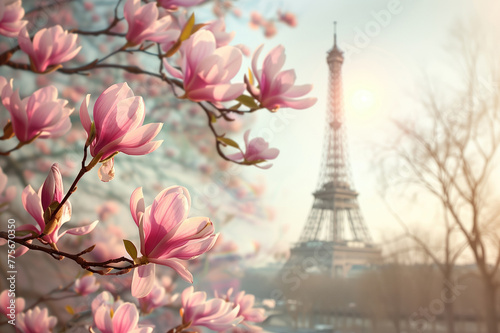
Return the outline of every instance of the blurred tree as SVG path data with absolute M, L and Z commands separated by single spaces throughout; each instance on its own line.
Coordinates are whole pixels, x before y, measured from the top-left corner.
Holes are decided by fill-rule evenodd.
M 497 321 L 498 285 L 497 275 L 500 264 L 500 239 L 498 231 L 498 204 L 492 200 L 497 194 L 492 184 L 498 170 L 500 135 L 500 92 L 495 83 L 500 79 L 497 61 L 491 62 L 489 57 L 496 52 L 488 48 L 487 39 L 479 32 L 472 33 L 461 26 L 455 39 L 458 47 L 453 54 L 455 59 L 457 53 L 465 71 L 457 86 L 450 86 L 443 92 L 430 85 L 423 103 L 423 109 L 414 120 L 402 119 L 393 121 L 399 133 L 394 143 L 384 148 L 378 158 L 385 173 L 386 184 L 390 186 L 403 185 L 405 193 L 416 188 L 421 190 L 417 194 L 429 194 L 438 201 L 443 215 L 444 234 L 442 256 L 438 256 L 426 240 L 407 230 L 408 235 L 430 256 L 441 271 L 445 280 L 450 281 L 454 266 L 462 252 L 461 242 L 465 243 L 475 262 L 483 285 L 483 311 L 488 333 L 498 333 Z M 446 304 L 448 332 L 453 332 L 453 301 Z M 436 226 L 430 233 L 434 233 L 440 228 Z

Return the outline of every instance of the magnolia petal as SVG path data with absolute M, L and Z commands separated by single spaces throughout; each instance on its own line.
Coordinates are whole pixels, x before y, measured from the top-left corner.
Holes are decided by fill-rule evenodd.
M 85 226 L 84 226 L 72 228 L 65 231 L 66 232 L 61 233 L 60 238 L 64 234 L 66 233 L 74 235 L 84 235 L 89 233 L 94 230 L 94 229 L 97 225 L 99 221 L 97 220 Z
M 114 179 L 115 175 L 114 162 L 114 158 L 112 158 L 102 164 L 98 171 L 98 175 L 100 180 L 104 182 L 108 182 Z
M 43 219 L 43 211 L 40 198 L 38 194 L 34 191 L 30 184 L 22 191 L 22 202 L 25 209 L 36 221 L 42 231 L 45 227 L 45 223 Z
M 175 78 L 180 79 L 184 78 L 183 77 L 182 72 L 171 65 L 170 64 L 167 60 L 168 59 L 164 59 L 163 62 L 164 67 L 167 72 Z
M 133 218 L 137 226 L 139 227 L 140 215 L 144 214 L 145 210 L 145 206 L 143 194 L 142 187 L 138 187 L 132 194 L 130 200 L 130 210 Z
M 288 107 L 296 109 L 306 109 L 313 106 L 317 101 L 317 98 L 304 98 L 306 99 L 294 100 L 289 100 L 287 99 L 283 104 L 284 107 Z
M 154 285 L 155 279 L 155 266 L 154 262 L 149 264 L 143 265 L 136 268 L 134 270 L 131 288 L 131 293 L 133 297 L 140 298 L 147 296 L 151 291 Z
M 171 258 L 167 259 L 150 259 L 150 261 L 161 265 L 170 267 L 176 271 L 184 280 L 190 283 L 193 283 L 193 276 L 188 270 L 181 262 L 181 261 L 174 258 Z
M 118 307 L 113 317 L 113 333 L 127 333 L 136 327 L 139 320 L 139 314 L 135 305 L 127 302 L 128 303 L 124 303 Z
M 108 305 L 104 303 L 105 304 L 102 304 L 95 310 L 94 315 L 94 322 L 98 329 L 103 332 L 113 332 L 113 324 L 110 313 L 110 309 Z
M 81 103 L 79 115 L 80 115 L 80 120 L 83 127 L 87 133 L 87 135 L 90 135 L 91 125 L 91 121 L 90 116 L 88 111 L 88 107 L 90 100 L 90 94 L 87 94 L 85 98 Z

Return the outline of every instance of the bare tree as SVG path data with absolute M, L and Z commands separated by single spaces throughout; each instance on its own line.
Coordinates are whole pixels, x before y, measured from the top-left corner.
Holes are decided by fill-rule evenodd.
M 386 161 L 405 168 L 405 172 L 391 173 L 391 180 L 409 188 L 415 185 L 425 193 L 430 194 L 438 203 L 437 207 L 442 210 L 444 233 L 444 258 L 438 258 L 425 241 L 408 230 L 408 235 L 429 254 L 441 271 L 445 279 L 451 278 L 453 267 L 462 251 L 462 240 L 475 261 L 483 287 L 482 301 L 488 333 L 497 333 L 497 294 L 499 286 L 497 276 L 500 264 L 500 239 L 495 224 L 498 220 L 493 183 L 499 157 L 500 131 L 500 92 L 495 84 L 500 78 L 495 67 L 486 60 L 483 46 L 480 42 L 471 43 L 470 38 L 460 37 L 458 53 L 463 57 L 465 73 L 462 87 L 451 87 L 443 92 L 430 89 L 423 102 L 423 110 L 414 121 L 394 121 L 398 134 L 396 143 L 387 148 L 382 158 Z M 451 302 L 447 308 L 449 332 L 453 332 L 453 310 Z M 452 240 L 452 234 L 458 230 L 458 239 Z

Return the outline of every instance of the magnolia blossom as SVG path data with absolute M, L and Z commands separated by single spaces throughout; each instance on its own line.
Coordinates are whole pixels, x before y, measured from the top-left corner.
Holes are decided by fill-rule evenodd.
M 70 220 L 71 216 L 71 205 L 68 200 L 60 210 L 60 215 L 56 214 L 55 219 L 51 221 L 47 220 L 51 217 L 45 214 L 50 206 L 54 208 L 53 202 L 60 203 L 64 196 L 62 177 L 57 163 L 54 163 L 44 183 L 37 193 L 29 184 L 22 193 L 22 202 L 25 209 L 37 222 L 37 226 L 30 224 L 18 227 L 16 231 L 31 231 L 38 235 L 45 234 L 41 239 L 54 246 L 62 236 L 66 234 L 79 235 L 87 234 L 93 230 L 99 221 L 96 221 L 86 226 L 71 228 L 66 230 L 59 234 L 60 229 L 62 225 Z
M 106 305 L 104 306 L 111 308 L 114 312 L 122 303 L 123 305 L 123 300 L 118 300 L 116 301 L 111 293 L 107 291 L 103 291 L 95 297 L 91 303 L 91 309 L 94 316 L 97 310 L 101 305 Z
M 138 299 L 140 308 L 142 313 L 147 314 L 151 313 L 153 311 L 158 308 L 169 304 L 171 300 L 164 287 L 160 286 L 155 280 L 155 282 L 151 291 L 147 296 Z
M 253 139 L 249 141 L 250 130 L 247 130 L 244 135 L 245 147 L 245 152 L 240 152 L 233 154 L 227 156 L 228 158 L 236 160 L 242 160 L 245 162 L 250 162 L 258 163 L 262 162 L 266 160 L 275 159 L 278 155 L 280 151 L 276 148 L 269 148 L 269 143 L 262 138 L 258 137 Z M 265 166 L 261 166 L 255 165 L 261 168 L 266 169 L 270 168 L 273 165 L 271 164 Z
M 61 63 L 66 62 L 74 58 L 80 50 L 82 46 L 77 46 L 77 35 L 64 30 L 60 25 L 49 28 L 43 28 L 36 33 L 32 42 L 30 39 L 27 29 L 23 27 L 18 37 L 19 46 L 30 58 L 33 69 L 41 73 L 46 72 L 49 66 L 57 66 L 48 70 L 56 69 Z
M 187 189 L 179 186 L 173 186 L 165 189 L 156 196 L 152 205 L 145 207 L 142 188 L 137 188 L 133 193 L 130 200 L 130 209 L 135 222 L 139 229 L 142 255 L 137 261 L 143 263 L 150 263 L 137 267 L 134 271 L 132 285 L 132 296 L 139 298 L 144 297 L 150 293 L 153 287 L 155 279 L 155 263 L 171 267 L 183 278 L 191 283 L 193 282 L 192 274 L 183 266 L 182 261 L 193 259 L 208 251 L 213 247 L 218 235 L 214 233 L 213 223 L 206 217 L 187 217 L 191 203 L 191 199 Z
M 194 6 L 200 4 L 206 0 L 158 0 L 158 4 L 164 8 L 167 9 L 171 10 L 175 10 L 179 7 L 187 7 Z
M 213 34 L 215 38 L 216 42 L 216 47 L 219 48 L 228 45 L 233 39 L 236 33 L 234 31 L 230 33 L 226 33 L 226 26 L 225 22 L 223 18 L 218 18 L 218 19 L 211 22 L 207 25 L 206 24 L 205 29 L 211 31 Z
M 83 296 L 94 293 L 95 292 L 99 289 L 99 283 L 96 282 L 96 280 L 95 276 L 91 275 L 86 275 L 81 278 L 77 279 L 74 284 L 73 290 L 77 293 Z
M 159 12 L 156 3 L 152 2 L 141 6 L 141 0 L 127 0 L 124 7 L 124 16 L 129 26 L 126 38 L 129 43 L 133 45 L 137 45 L 147 40 L 156 42 L 160 42 L 164 38 L 167 33 L 169 35 L 173 33 L 166 31 L 172 23 L 172 19 L 170 15 L 165 16 L 158 20 Z
M 312 90 L 312 85 L 306 85 L 294 86 L 296 78 L 294 69 L 281 71 L 284 64 L 285 58 L 284 47 L 280 45 L 276 47 L 269 52 L 264 60 L 262 69 L 257 70 L 257 61 L 264 45 L 261 45 L 256 51 L 253 56 L 252 63 L 253 74 L 258 82 L 258 87 L 253 86 L 247 76 L 245 76 L 248 90 L 252 96 L 260 102 L 261 107 L 264 107 L 271 111 L 275 111 L 281 107 L 288 107 L 296 109 L 303 109 L 308 108 L 315 104 L 316 98 L 295 99 L 305 95 Z
M 200 30 L 191 36 L 188 40 L 184 41 L 180 49 L 182 59 L 181 70 L 174 68 L 164 58 L 164 65 L 167 72 L 176 78 L 182 79 L 185 92 L 184 97 L 196 102 L 203 101 L 219 102 L 233 100 L 242 94 L 245 89 L 245 84 L 241 83 L 231 84 L 230 81 L 238 72 L 241 66 L 242 60 L 242 56 L 241 52 L 238 48 L 231 46 L 224 46 L 216 49 L 216 39 L 211 31 L 205 30 Z
M 11 186 L 7 187 L 7 184 L 8 178 L 4 173 L 1 167 L 0 168 L 0 212 L 1 212 L 6 209 L 6 205 L 7 205 L 15 198 L 16 194 L 16 190 L 15 186 Z
M 101 304 L 94 312 L 93 315 L 95 326 L 103 333 L 149 333 L 153 332 L 153 327 L 138 327 L 139 315 L 138 310 L 134 304 L 127 302 L 125 302 L 116 307 L 105 303 Z
M 20 142 L 29 142 L 38 136 L 40 138 L 56 138 L 61 136 L 67 132 L 71 127 L 70 115 L 73 111 L 73 109 L 66 107 L 68 100 L 58 99 L 58 90 L 53 86 L 45 87 L 35 91 L 32 95 L 21 100 L 19 94 L 19 90 L 13 91 L 13 79 L 8 84 L 6 79 L 0 76 L 0 91 L 3 104 L 10 114 L 14 133 Z
M 28 22 L 28 21 L 22 19 L 24 16 L 25 12 L 22 6 L 21 0 L 2 0 L 0 3 L 0 35 L 8 37 L 17 37 L 20 31 Z
M 233 306 L 233 304 L 224 300 L 218 298 L 207 301 L 206 292 L 194 292 L 194 288 L 191 286 L 184 290 L 181 297 L 182 305 L 181 311 L 182 321 L 184 325 L 195 326 L 202 326 L 218 332 L 229 329 L 239 324 L 244 318 L 238 315 L 239 310 L 239 305 Z
M 255 296 L 250 294 L 245 294 L 244 290 L 236 294 L 233 300 L 232 300 L 235 307 L 239 306 L 239 310 L 238 315 L 244 318 L 242 324 L 246 326 L 252 331 L 260 330 L 262 328 L 250 324 L 250 322 L 254 323 L 258 323 L 263 322 L 266 318 L 265 314 L 265 310 L 261 308 L 254 308 Z M 230 296 L 230 293 L 227 294 Z
M 16 313 L 19 313 L 23 311 L 25 306 L 25 302 L 24 298 L 20 297 L 14 299 L 8 296 L 10 290 L 6 289 L 0 293 L 0 313 L 2 313 L 9 318 L 12 319 L 16 317 Z
M 94 122 L 91 121 L 88 111 L 88 107 L 91 95 L 87 95 L 80 108 L 80 118 L 83 126 L 87 133 L 91 155 L 97 158 L 99 162 L 104 162 L 99 173 L 101 180 L 106 181 L 111 180 L 114 173 L 114 161 L 112 157 L 119 152 L 131 155 L 145 155 L 157 149 L 163 141 L 152 141 L 160 131 L 163 124 L 159 123 L 154 123 L 143 125 L 145 114 L 144 102 L 141 96 L 135 96 L 127 83 L 119 83 L 111 86 L 101 94 L 94 105 L 93 114 Z M 95 131 L 91 129 L 94 125 Z
M 18 315 L 17 317 L 16 328 L 20 330 L 20 332 L 25 333 L 47 333 L 52 332 L 57 322 L 57 318 L 53 316 L 49 316 L 47 308 L 40 309 L 37 305 L 36 307 Z

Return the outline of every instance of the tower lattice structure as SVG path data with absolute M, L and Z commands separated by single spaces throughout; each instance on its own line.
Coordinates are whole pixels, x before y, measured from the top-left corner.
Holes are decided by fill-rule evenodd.
M 358 195 L 353 186 L 349 162 L 343 100 L 342 77 L 342 67 L 344 60 L 344 55 L 337 45 L 336 30 L 334 36 L 334 45 L 327 55 L 327 61 L 329 68 L 329 82 L 328 101 L 322 163 L 317 188 L 313 194 L 314 200 L 313 205 L 298 243 L 292 248 L 290 257 L 284 268 L 291 269 L 297 266 L 303 270 L 329 271 L 333 275 L 346 275 L 355 266 L 370 266 L 380 261 L 380 250 L 373 244 L 372 239 L 363 218 L 357 199 Z

